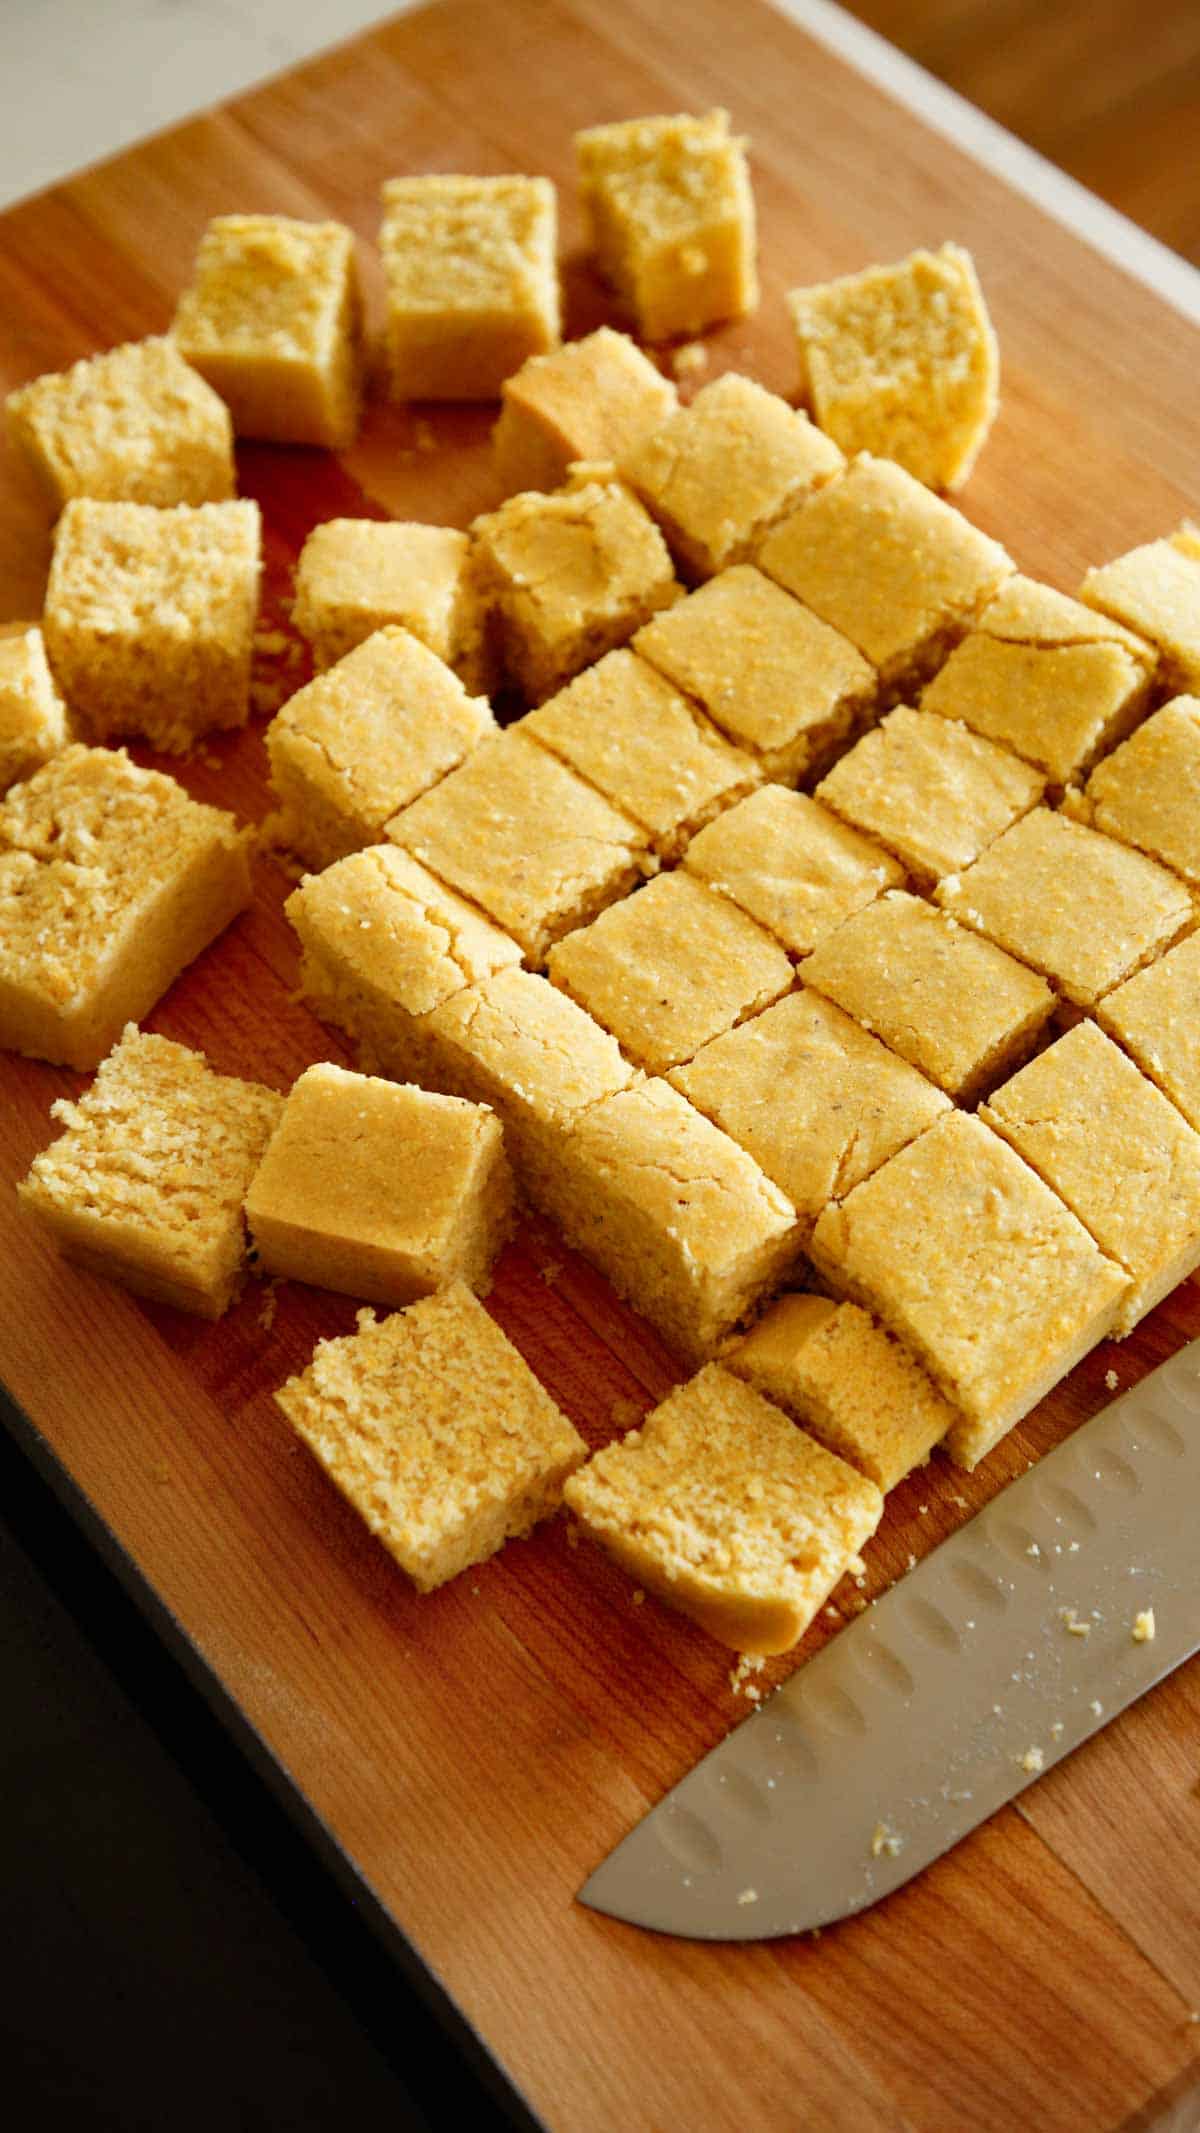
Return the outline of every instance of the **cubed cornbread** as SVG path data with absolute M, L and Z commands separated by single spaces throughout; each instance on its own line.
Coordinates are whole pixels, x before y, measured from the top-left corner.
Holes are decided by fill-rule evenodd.
M 497 1552 L 508 1539 L 522 1537 L 559 1507 L 564 1479 L 586 1458 L 587 1448 L 516 1350 L 467 1288 L 459 1284 L 378 1322 L 370 1310 L 360 1313 L 357 1334 L 319 1343 L 307 1369 L 280 1388 L 275 1401 L 331 1479 L 421 1592 L 428 1592 Z
M 715 726 L 757 760 L 763 777 L 793 784 L 822 770 L 870 714 L 876 694 L 875 672 L 844 635 L 823 623 L 751 565 L 735 565 L 644 625 L 633 639 L 633 649 L 699 704 Z
M 827 996 L 960 1103 L 969 1104 L 996 1079 L 1014 1069 L 1028 1054 L 1056 1007 L 1052 987 L 1021 963 L 914 896 L 895 890 L 853 916 L 819 946 L 803 966 L 804 982 Z
M 627 450 L 618 462 L 621 472 L 660 524 L 685 576 L 703 580 L 728 566 L 747 560 L 770 527 L 845 465 L 840 449 L 801 413 L 748 377 L 730 371 L 702 388 L 691 403 Z
M 489 400 L 527 359 L 556 347 L 560 338 L 560 302 L 556 263 L 557 209 L 555 189 L 546 177 L 434 175 L 401 177 L 385 183 L 380 241 L 387 291 L 385 350 L 391 394 L 395 399 Z
M 678 596 L 670 558 L 659 530 L 634 496 L 618 482 L 582 480 L 554 493 L 522 491 L 473 523 L 473 578 L 504 673 L 529 703 L 540 703 L 604 653 L 625 643 L 643 623 Z
M 893 462 L 861 454 L 841 477 L 815 493 L 769 534 L 756 559 L 761 569 L 852 642 L 878 671 L 881 688 L 891 702 L 908 695 L 940 666 L 1014 567 L 1005 550 Z
M 810 1244 L 810 1257 L 835 1292 L 871 1311 L 910 1347 L 963 1415 L 944 1440 L 952 1459 L 969 1469 L 1116 1323 L 1130 1285 L 1126 1272 L 1101 1253 L 1079 1220 L 1008 1144 L 976 1117 L 953 1111 L 820 1216 Z
M 11 791 L 0 806 L 0 1046 L 80 1069 L 92 1068 L 108 1053 L 126 1024 L 147 1014 L 175 977 L 251 901 L 248 837 L 225 811 L 193 802 L 170 777 L 134 766 L 125 754 L 71 745 Z
M 790 958 L 765 930 L 738 907 L 685 871 L 663 873 L 552 947 L 547 960 L 548 976 L 616 1037 L 627 1056 L 649 1073 L 661 1073 L 693 1056 L 700 1046 L 763 1008 L 790 988 L 793 976 Z
M 14 783 L 29 776 L 64 746 L 67 738 L 66 709 L 56 687 L 47 662 L 41 628 L 29 623 L 10 633 L 0 632 L 0 796 Z
M 788 1650 L 797 1641 L 878 1525 L 884 1503 L 877 1487 L 816 1441 L 758 1392 L 718 1364 L 710 1364 L 651 1413 L 641 1427 L 600 1452 L 565 1486 L 564 1501 L 585 1529 L 637 1582 L 739 1653 L 772 1654 Z
M 758 919 L 795 958 L 805 957 L 847 918 L 890 888 L 904 886 L 905 871 L 893 856 L 848 827 L 815 800 L 777 784 L 768 784 L 718 817 L 691 841 L 684 856 L 684 866 Z
M 455 528 L 405 522 L 335 519 L 319 524 L 306 539 L 296 567 L 293 621 L 312 649 L 315 668 L 323 670 L 346 656 L 374 632 L 388 625 L 403 626 L 448 665 L 456 666 L 470 644 L 473 611 L 468 570 L 469 537 Z
M 1144 968 L 1103 998 L 1094 1010 L 1101 1025 L 1120 1042 L 1137 1064 L 1174 1102 L 1193 1127 L 1200 1129 L 1200 932 L 1193 932 L 1148 967 Z
M 944 243 L 936 252 L 920 249 L 898 262 L 789 292 L 787 301 L 796 333 L 800 364 L 800 395 L 821 425 L 849 455 L 863 450 L 895 461 L 930 488 L 955 490 L 965 482 L 991 427 L 998 404 L 999 352 L 971 254 L 958 244 Z
M 461 764 L 496 727 L 486 699 L 470 697 L 451 669 L 403 626 L 382 628 L 292 696 L 270 724 L 266 737 L 272 785 L 280 803 L 274 834 L 313 867 L 322 867 L 381 839 L 387 821 Z
M 488 1107 L 322 1063 L 306 1070 L 294 1084 L 245 1198 L 246 1218 L 260 1263 L 267 1272 L 388 1305 L 399 1305 L 457 1282 L 486 1294 L 495 1258 L 512 1223 L 513 1191 L 500 1122 Z
M 1071 813 L 1111 837 L 1148 853 L 1193 884 L 1200 884 L 1200 697 L 1177 697 L 1145 721 L 1116 751 L 1098 764 Z
M 979 1115 L 1011 1144 L 1077 1215 L 1102 1250 L 1127 1271 L 1133 1284 L 1123 1299 L 1113 1332 L 1122 1337 L 1200 1263 L 1200 1136 L 1109 1037 L 1091 1021 L 1082 1021 L 993 1093 Z
M 228 403 L 237 435 L 341 449 L 352 443 L 359 421 L 364 369 L 362 305 L 352 232 L 337 222 L 312 222 L 264 214 L 218 216 L 208 226 L 200 243 L 191 283 L 179 301 L 172 329 L 178 349 Z
M 393 819 L 387 835 L 474 903 L 514 938 L 533 961 L 541 963 L 553 941 L 584 923 L 633 886 L 648 856 L 647 836 L 556 758 L 516 729 L 487 740 L 439 785 Z
M 1012 826 L 962 875 L 944 877 L 934 892 L 944 909 L 1045 975 L 1066 1001 L 1085 1008 L 1171 945 L 1193 922 L 1192 900 L 1184 884 L 1155 861 L 1062 814 L 1038 807 Z
M 546 355 L 532 355 L 513 376 L 503 382 L 501 413 L 492 437 L 496 472 L 506 492 L 555 489 L 566 480 L 569 467 L 575 462 L 619 462 L 647 433 L 660 425 L 678 406 L 677 390 L 628 336 L 605 326 Z
M 684 1096 L 750 1154 L 768 1178 L 784 1192 L 809 1230 L 828 1202 L 841 1197 L 950 1108 L 949 1098 L 822 995 L 802 988 L 704 1046 L 691 1061 L 667 1077 Z
M 50 667 L 71 710 L 96 740 L 135 733 L 167 753 L 184 753 L 199 736 L 213 729 L 237 728 L 246 722 L 260 571 L 260 516 L 257 503 L 241 501 L 161 508 L 138 503 L 74 499 L 66 504 L 57 526 L 42 625 Z
M 931 1451 L 961 1417 L 907 1350 L 858 1305 L 806 1294 L 779 1297 L 752 1329 L 723 1356 L 724 1365 L 781 1408 L 829 1450 L 862 1473 L 885 1494 L 909 1472 L 927 1462 Z
M 1079 593 L 1082 601 L 1135 631 L 1155 647 L 1160 657 L 1159 680 L 1170 693 L 1200 693 L 1200 528 L 1187 522 L 1171 535 L 1136 548 L 1109 563 L 1088 571 Z
M 6 406 L 10 432 L 35 469 L 56 512 L 73 497 L 132 501 L 161 506 L 222 501 L 235 495 L 232 423 L 227 405 L 166 336 L 119 346 L 79 361 L 64 372 L 45 374 L 8 396 Z
M 835 764 L 816 790 L 817 798 L 851 825 L 894 852 L 918 886 L 925 886 L 972 863 L 995 838 L 1043 797 L 1046 778 L 1007 749 L 972 732 L 965 724 L 899 705 Z
M 279 1116 L 283 1099 L 266 1087 L 212 1072 L 203 1054 L 129 1024 L 79 1101 L 57 1100 L 50 1112 L 67 1130 L 37 1158 L 18 1190 L 22 1203 L 40 1220 L 67 1259 L 153 1299 L 215 1320 L 235 1296 L 246 1269 L 247 1247 L 242 1211 L 244 1195 Z

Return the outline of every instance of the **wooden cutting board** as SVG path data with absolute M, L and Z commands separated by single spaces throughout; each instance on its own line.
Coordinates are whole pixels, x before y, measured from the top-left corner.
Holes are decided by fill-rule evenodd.
M 728 1656 L 656 1607 L 557 1524 L 431 1599 L 417 1600 L 287 1433 L 270 1396 L 322 1335 L 351 1326 L 351 1303 L 285 1287 L 272 1322 L 257 1288 L 216 1328 L 155 1308 L 64 1267 L 42 1246 L 4 1189 L 0 1213 L 7 1279 L 0 1361 L 30 1447 L 68 1493 L 382 1924 L 481 2040 L 532 2112 L 552 2128 L 925 2133 L 1110 2133 L 1121 2124 L 1161 2122 L 1194 2078 L 1200 2046 L 1200 1671 L 1183 1670 L 891 1902 L 814 1940 L 721 1950 L 643 1935 L 577 1908 L 573 1891 L 630 1824 L 747 1709 L 730 1693 Z M 1004 409 L 965 503 L 1029 570 L 1072 589 L 1086 564 L 1169 527 L 1200 501 L 1199 334 L 1176 313 L 757 0 L 444 0 L 18 208 L 0 221 L 0 386 L 166 324 L 206 218 L 237 208 L 344 217 L 362 237 L 373 302 L 377 187 L 388 174 L 425 169 L 546 171 L 561 183 L 570 330 L 587 330 L 607 309 L 581 259 L 570 177 L 572 129 L 616 116 L 724 102 L 752 138 L 765 284 L 759 314 L 712 337 L 712 367 L 741 366 L 785 393 L 794 383 L 781 291 L 952 235 L 975 251 L 1000 332 Z M 341 464 L 319 454 L 247 447 L 240 476 L 267 516 L 267 627 L 275 626 L 297 548 L 311 524 L 333 514 L 382 511 L 458 523 L 493 499 L 485 408 L 410 413 L 377 407 Z M 547 1230 L 530 1226 L 503 1257 L 491 1308 L 593 1443 L 624 1427 L 679 1375 L 659 1344 Z M 264 860 L 254 907 L 167 995 L 150 1026 L 207 1049 L 216 1067 L 284 1085 L 312 1059 L 346 1055 L 293 998 L 297 954 L 280 909 L 288 879 Z M 1101 1347 L 971 1480 L 938 1463 L 895 1492 L 869 1561 L 871 1594 L 1106 1398 L 1200 1330 L 1200 1298 L 1187 1284 L 1122 1347 Z M 0 535 L 0 619 L 39 609 L 48 527 L 26 474 L 8 457 Z M 0 1162 L 8 1189 L 49 1136 L 48 1103 L 79 1081 L 46 1065 L 0 1059 Z M 190 790 L 255 818 L 266 810 L 262 721 L 181 767 Z

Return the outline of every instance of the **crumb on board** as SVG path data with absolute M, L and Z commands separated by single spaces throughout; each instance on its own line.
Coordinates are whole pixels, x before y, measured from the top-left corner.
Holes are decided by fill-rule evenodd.
M 884 1821 L 878 1821 L 872 1835 L 870 1848 L 872 1857 L 877 1859 L 882 1857 L 895 1858 L 903 1847 L 904 1839 Z
M 1156 1632 L 1155 1610 L 1151 1607 L 1139 1611 L 1135 1617 L 1132 1627 L 1132 1638 L 1135 1643 L 1146 1643 L 1154 1640 Z
M 645 1598 L 645 1593 L 643 1589 L 639 1588 L 634 1588 L 631 1594 L 630 1600 L 630 1604 L 635 1607 L 639 1607 L 644 1604 Z
M 266 1288 L 258 1314 L 257 1323 L 262 1330 L 269 1332 L 274 1323 L 278 1307 L 278 1283 L 270 1282 Z
M 1102 1715 L 1103 1709 L 1103 1705 L 1099 1699 L 1092 1699 L 1089 1707 L 1093 1715 L 1098 1717 Z
M 1062 1737 L 1064 1730 L 1064 1723 L 1061 1721 L 1055 1721 L 1050 1728 L 1051 1737 L 1057 1740 Z
M 758 1893 L 756 1889 L 749 1887 L 740 1892 L 737 1898 L 738 1906 L 747 1906 L 758 1902 Z
M 563 1271 L 563 1262 L 551 1258 L 538 1268 L 540 1279 L 548 1286 L 553 1286 L 559 1279 Z
M 729 1673 L 729 1688 L 734 1695 L 743 1694 L 752 1702 L 758 1702 L 761 1698 L 761 1689 L 753 1684 L 751 1677 L 762 1672 L 766 1662 L 764 1656 L 744 1653 L 739 1655 L 736 1663 Z
M 1091 1632 L 1091 1623 L 1081 1619 L 1073 1606 L 1063 1606 L 1058 1610 L 1059 1618 L 1068 1634 L 1081 1638 L 1087 1638 Z
M 1104 1381 L 1107 1389 L 1114 1393 L 1118 1390 L 1119 1380 L 1116 1369 L 1110 1368 L 1106 1371 Z
M 644 1411 L 636 1401 L 620 1395 L 610 1403 L 610 1419 L 614 1427 L 623 1430 L 628 1430 L 638 1427 L 644 1418 Z
M 671 359 L 672 372 L 677 380 L 698 375 L 708 367 L 709 355 L 707 347 L 700 341 L 693 340 L 684 343 L 673 352 Z
M 1044 1768 L 1044 1753 L 1041 1747 L 1035 1744 L 1028 1748 L 1020 1759 L 1020 1766 L 1025 1773 L 1032 1776 L 1040 1773 Z

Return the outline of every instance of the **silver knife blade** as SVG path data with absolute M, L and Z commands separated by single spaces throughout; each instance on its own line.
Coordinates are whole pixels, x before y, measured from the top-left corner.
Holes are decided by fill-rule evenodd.
M 579 1892 L 582 1903 L 628 1922 L 689 1938 L 740 1941 L 784 1936 L 820 1927 L 865 1908 L 911 1879 L 1200 1648 L 1200 1341 L 1193 1341 L 1011 1484 L 819 1652 L 692 1770 L 607 1858 Z M 1137 1642 L 1133 1623 L 1152 1609 L 1155 1635 Z

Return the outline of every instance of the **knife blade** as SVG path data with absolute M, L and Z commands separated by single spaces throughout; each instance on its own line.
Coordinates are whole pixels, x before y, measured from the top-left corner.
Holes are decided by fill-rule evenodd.
M 579 1891 L 582 1903 L 630 1923 L 690 1938 L 745 1941 L 809 1931 L 865 1908 L 910 1880 L 1200 1648 L 1200 1564 L 1195 1537 L 1200 1488 L 1200 1341 L 1194 1341 L 1099 1413 L 998 1495 L 822 1649 L 716 1747 L 619 1844 Z M 1154 1634 L 1134 1630 L 1150 1610 Z

